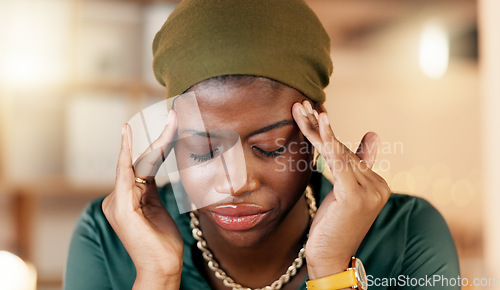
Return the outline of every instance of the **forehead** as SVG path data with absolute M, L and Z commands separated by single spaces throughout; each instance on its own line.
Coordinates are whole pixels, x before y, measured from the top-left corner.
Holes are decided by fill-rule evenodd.
M 235 109 L 240 105 L 250 106 L 247 108 L 270 107 L 275 109 L 292 102 L 298 98 L 302 97 L 301 93 L 294 89 L 278 82 L 263 78 L 257 77 L 234 77 L 221 80 L 217 79 L 211 79 L 200 83 L 193 87 L 193 91 L 196 93 L 199 104 L 208 108 L 215 107 L 219 105 L 231 105 L 231 109 Z
M 281 120 L 292 120 L 291 108 L 294 103 L 306 98 L 299 92 L 285 85 L 275 82 L 270 82 L 265 79 L 258 78 L 253 81 L 240 82 L 236 81 L 207 81 L 198 84 L 191 89 L 191 99 L 181 97 L 175 101 L 174 108 L 179 114 L 179 129 L 223 129 L 229 129 L 242 132 L 262 127 Z

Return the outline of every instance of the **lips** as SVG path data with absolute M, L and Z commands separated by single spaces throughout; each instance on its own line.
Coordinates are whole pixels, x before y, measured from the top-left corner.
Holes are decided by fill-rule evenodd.
M 218 206 L 210 211 L 218 225 L 225 229 L 233 231 L 241 231 L 248 230 L 254 227 L 266 216 L 269 211 L 259 206 L 251 204 L 228 204 L 224 205 Z

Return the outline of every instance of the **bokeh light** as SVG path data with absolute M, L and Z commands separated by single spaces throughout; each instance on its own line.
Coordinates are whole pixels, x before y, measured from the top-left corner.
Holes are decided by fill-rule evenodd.
M 33 266 L 24 262 L 24 261 L 15 255 L 9 252 L 5 251 L 0 251 L 0 289 L 5 290 L 27 290 L 36 289 L 36 272 Z
M 449 60 L 449 42 L 446 30 L 443 26 L 437 23 L 430 22 L 425 25 L 421 36 L 419 50 L 419 62 L 421 70 L 427 77 L 434 79 L 439 79 L 444 75 L 447 69 Z

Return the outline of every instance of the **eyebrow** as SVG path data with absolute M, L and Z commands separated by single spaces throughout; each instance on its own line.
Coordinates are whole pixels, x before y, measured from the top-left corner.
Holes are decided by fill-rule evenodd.
M 294 121 L 290 120 L 281 120 L 265 127 L 256 130 L 247 135 L 247 137 L 263 133 L 274 129 L 279 128 L 290 125 L 294 125 Z
M 251 133 L 247 134 L 246 138 L 247 137 L 259 134 L 270 131 L 271 130 L 294 124 L 294 121 L 290 120 L 282 120 L 280 121 L 279 121 L 264 127 L 251 132 Z M 182 133 L 186 133 L 190 134 L 194 136 L 198 136 L 210 138 L 216 138 L 219 136 L 204 131 L 200 131 L 191 129 L 185 129 L 180 132 Z

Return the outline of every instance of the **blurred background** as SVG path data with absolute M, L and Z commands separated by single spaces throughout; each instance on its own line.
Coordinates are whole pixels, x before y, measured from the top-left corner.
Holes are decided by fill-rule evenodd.
M 375 131 L 380 135 L 381 145 L 375 170 L 387 180 L 394 192 L 408 193 L 424 197 L 440 210 L 450 227 L 459 252 L 462 278 L 496 278 L 496 286 L 467 288 L 500 289 L 500 224 L 499 220 L 500 156 L 500 35 L 500 0 L 435 0 L 419 1 L 381 0 L 307 0 L 311 7 L 319 16 L 332 40 L 332 56 L 335 68 L 326 103 L 336 135 L 354 150 L 366 131 Z M 119 148 L 120 126 L 141 109 L 164 99 L 164 89 L 154 81 L 151 66 L 151 44 L 154 35 L 179 1 L 124 0 L 0 0 L 0 289 L 7 289 L 6 269 L 25 269 L 39 289 L 60 289 L 72 230 L 84 206 L 93 199 L 111 192 Z

